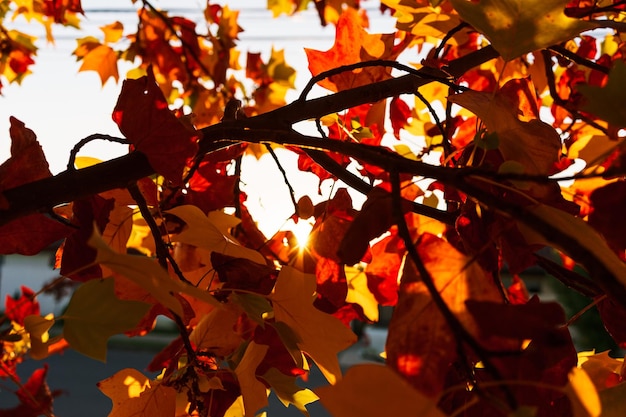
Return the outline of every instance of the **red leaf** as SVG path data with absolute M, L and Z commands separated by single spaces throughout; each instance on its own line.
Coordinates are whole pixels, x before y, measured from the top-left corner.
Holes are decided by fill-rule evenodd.
M 589 216 L 589 224 L 603 235 L 612 249 L 619 253 L 626 249 L 626 233 L 623 232 L 626 228 L 626 217 L 623 212 L 623 208 L 626 204 L 626 182 L 622 181 L 617 181 L 600 188 L 595 189 L 590 196 L 590 200 L 593 208 Z
M 37 140 L 34 132 L 30 129 L 26 128 L 24 123 L 13 117 L 10 117 L 11 157 L 0 166 L 0 208 L 6 204 L 1 191 L 52 176 L 41 147 Z M 72 229 L 41 214 L 33 214 L 14 221 L 0 227 L 0 253 L 5 254 L 17 253 L 24 255 L 34 255 L 49 245 L 71 233 Z
M 624 325 L 626 321 L 626 309 L 622 304 L 618 304 L 610 297 L 608 297 L 598 303 L 597 307 L 603 322 L 607 330 L 618 345 L 622 348 L 626 347 L 626 329 Z
M 263 375 L 272 368 L 275 368 L 285 375 L 296 376 L 307 374 L 305 370 L 298 367 L 290 353 L 285 346 L 277 332 L 273 326 L 266 325 L 265 327 L 257 326 L 255 329 L 253 340 L 256 343 L 269 346 L 268 350 L 265 357 L 257 369 L 257 375 Z
M 217 164 L 208 161 L 200 163 L 200 166 L 189 181 L 189 187 L 187 191 L 187 200 L 188 204 L 196 205 L 205 213 L 234 205 L 235 196 L 234 192 L 235 186 L 239 180 L 239 177 L 227 174 L 225 164 Z
M 372 246 L 371 251 L 372 260 L 367 266 L 365 271 L 367 275 L 368 287 L 381 306 L 395 306 L 398 300 L 398 276 L 401 264 L 405 251 L 405 247 L 402 240 L 395 231 Z
M 211 263 L 218 276 L 219 280 L 224 283 L 222 289 L 237 289 L 250 291 L 261 294 L 269 294 L 272 290 L 276 281 L 277 273 L 275 269 L 265 265 L 258 264 L 252 261 L 246 259 L 229 256 L 213 251 L 211 254 Z
M 156 83 L 153 72 L 149 70 L 148 75 L 135 80 L 129 79 L 124 81 L 121 93 L 113 113 L 113 119 L 123 133 L 139 152 L 144 153 L 155 170 L 175 185 L 181 185 L 184 168 L 195 155 L 198 149 L 198 133 L 187 128 L 179 121 L 169 109 L 166 99 Z
M 395 137 L 400 140 L 400 130 L 404 128 L 408 124 L 408 120 L 411 116 L 411 110 L 407 104 L 403 100 L 398 97 L 394 97 L 391 101 L 390 106 L 390 118 Z
M 0 417 L 13 417 L 17 416 L 24 417 L 37 417 L 41 415 L 52 415 L 52 406 L 53 398 L 59 394 L 58 392 L 51 392 L 45 380 L 48 368 L 46 364 L 44 367 L 34 371 L 28 380 L 16 393 L 21 403 L 12 409 L 0 410 Z
M 22 295 L 17 299 L 12 298 L 11 296 L 7 294 L 5 305 L 5 315 L 11 320 L 23 326 L 25 317 L 31 315 L 40 315 L 40 309 L 39 304 L 35 297 L 35 293 L 29 288 L 25 286 L 21 286 Z
M 62 246 L 57 252 L 57 267 L 60 267 L 60 274 L 74 280 L 83 282 L 92 279 L 102 277 L 102 271 L 99 265 L 92 265 L 86 268 L 85 267 L 93 262 L 96 257 L 96 250 L 86 243 L 92 235 L 94 222 L 100 230 L 104 230 L 108 221 L 110 213 L 114 205 L 114 200 L 105 199 L 97 195 L 88 199 L 76 200 L 72 205 L 73 213 L 72 223 L 79 225 L 79 229 L 66 239 Z

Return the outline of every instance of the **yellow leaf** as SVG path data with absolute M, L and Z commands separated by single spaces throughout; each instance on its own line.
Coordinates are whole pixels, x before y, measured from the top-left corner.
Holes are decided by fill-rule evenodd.
M 151 381 L 141 373 L 134 369 L 127 368 L 120 371 L 114 375 L 98 383 L 98 388 L 113 401 L 113 406 L 109 417 L 169 417 L 174 416 L 176 408 L 176 389 L 166 386 L 156 381 Z
M 262 377 L 267 383 L 269 383 L 276 395 L 285 407 L 287 407 L 291 404 L 308 417 L 308 413 L 305 406 L 318 400 L 318 396 L 313 391 L 301 387 L 296 384 L 296 377 L 286 375 L 274 368 L 270 368 Z
M 114 279 L 108 279 L 87 281 L 76 289 L 62 318 L 64 322 L 63 334 L 65 338 L 72 348 L 85 355 L 104 362 L 106 358 L 106 351 L 108 339 L 113 335 L 122 333 L 135 327 L 151 307 L 149 304 L 137 301 L 124 301 L 117 298 L 114 292 Z
M 579 366 L 586 372 L 598 391 L 606 389 L 608 384 L 614 384 L 620 377 L 622 368 L 624 365 L 624 360 L 621 358 L 613 358 L 609 355 L 609 351 L 605 351 L 597 354 L 586 352 L 581 352 L 578 354 L 579 362 Z
M 570 400 L 573 409 L 574 417 L 600 417 L 602 409 L 600 399 L 597 391 L 587 373 L 583 370 L 579 368 L 573 368 L 568 375 L 569 382 L 565 388 L 565 392 Z
M 276 323 L 283 323 L 291 329 L 297 337 L 297 344 L 300 349 L 313 359 L 329 382 L 333 385 L 341 376 L 341 371 L 337 357 L 337 353 L 352 345 L 356 340 L 356 336 L 338 319 L 317 309 L 313 305 L 316 292 L 316 279 L 314 275 L 307 274 L 286 266 L 281 269 L 274 288 L 269 297 L 273 304 Z
M 432 417 L 444 417 L 443 413 L 437 408 L 436 401 L 431 400 L 413 388 L 389 367 L 383 365 L 369 364 L 363 364 L 354 366 L 348 370 L 343 380 L 334 386 L 326 386 L 314 389 L 324 406 L 335 417 L 354 417 L 409 416 Z
M 256 370 L 266 355 L 269 346 L 257 344 L 253 341 L 248 346 L 241 361 L 235 369 L 235 373 L 239 382 L 243 399 L 245 415 L 253 415 L 259 410 L 268 405 L 268 393 L 264 384 L 256 378 Z
M 224 304 L 224 308 L 213 310 L 202 318 L 189 336 L 191 342 L 193 342 L 197 349 L 206 349 L 218 356 L 226 357 L 235 351 L 244 341 L 240 334 L 235 331 L 235 327 L 239 318 L 243 311 L 233 304 Z
M 110 24 L 99 27 L 103 32 L 105 36 L 104 41 L 106 43 L 114 43 L 120 40 L 122 36 L 123 32 L 123 23 L 117 21 Z
M 363 269 L 345 265 L 344 267 L 348 288 L 346 299 L 346 302 L 357 304 L 361 306 L 366 317 L 373 322 L 377 322 L 379 318 L 378 302 L 369 289 L 367 283 L 367 275 Z
M 31 315 L 24 318 L 24 328 L 30 335 L 31 348 L 29 354 L 32 358 L 37 360 L 46 358 L 48 355 L 49 330 L 55 322 L 52 314 L 48 314 L 45 318 L 37 315 Z
M 74 165 L 77 169 L 81 169 L 95 165 L 96 165 L 102 162 L 102 160 L 96 158 L 85 156 L 79 156 L 75 158 Z
M 97 252 L 95 262 L 105 266 L 135 283 L 145 289 L 165 307 L 169 309 L 179 316 L 183 316 L 182 306 L 174 294 L 183 293 L 215 306 L 222 306 L 219 302 L 207 292 L 177 280 L 173 280 L 164 269 L 151 259 L 143 256 L 121 254 L 114 251 L 106 244 L 94 227 L 94 232 L 88 242 Z
M 215 251 L 227 255 L 239 258 L 244 258 L 260 264 L 265 264 L 265 258 L 258 252 L 240 245 L 236 241 L 233 237 L 225 234 L 221 231 L 231 227 L 225 217 L 230 218 L 234 216 L 223 216 L 212 213 L 210 217 L 204 214 L 197 206 L 189 205 L 185 205 L 176 207 L 165 212 L 175 216 L 184 221 L 187 225 L 186 229 L 171 238 L 173 242 L 181 242 L 211 251 Z
M 585 31 L 597 28 L 599 24 L 569 17 L 565 15 L 564 10 L 568 0 L 481 0 L 477 2 L 465 0 L 451 0 L 452 4 L 462 19 L 486 36 L 503 58 L 508 61 L 527 53 L 547 47 L 567 40 Z

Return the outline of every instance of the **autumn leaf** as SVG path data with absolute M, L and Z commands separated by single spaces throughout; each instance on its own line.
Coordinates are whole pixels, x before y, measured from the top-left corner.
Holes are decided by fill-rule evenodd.
M 253 341 L 249 343 L 241 360 L 235 369 L 235 373 L 240 384 L 244 405 L 245 415 L 256 415 L 257 412 L 268 405 L 268 393 L 264 384 L 256 378 L 256 369 L 263 360 L 268 349 L 267 345 L 259 345 Z
M 217 306 L 222 306 L 214 297 L 207 292 L 193 286 L 171 278 L 167 272 L 151 259 L 144 256 L 120 254 L 113 251 L 103 240 L 95 227 L 88 244 L 96 249 L 97 253 L 95 262 L 102 264 L 148 291 L 157 301 L 180 317 L 184 317 L 184 311 L 177 294 L 187 294 L 210 305 Z
M 0 409 L 0 417 L 13 417 L 17 416 L 24 417 L 37 417 L 43 415 L 52 415 L 53 403 L 53 398 L 60 393 L 51 391 L 46 381 L 48 366 L 46 363 L 43 367 L 35 370 L 29 377 L 27 382 L 22 385 L 16 393 L 17 396 L 21 403 L 12 409 Z
M 234 304 L 226 303 L 223 308 L 214 309 L 202 318 L 190 334 L 189 339 L 198 350 L 204 350 L 221 357 L 225 357 L 231 354 L 245 341 L 240 332 L 237 332 L 237 325 L 243 311 Z
M 144 375 L 135 369 L 127 368 L 106 379 L 98 382 L 98 388 L 112 400 L 113 406 L 109 417 L 122 417 L 126 416 L 143 417 L 159 417 L 174 416 L 176 408 L 176 389 L 161 384 L 157 381 L 151 381 Z
M 88 281 L 76 289 L 65 312 L 61 318 L 64 322 L 63 333 L 65 338 L 72 348 L 85 355 L 104 362 L 106 361 L 106 351 L 108 339 L 113 335 L 122 333 L 135 327 L 150 308 L 149 304 L 136 301 L 121 301 L 114 294 L 114 279 Z
M 586 84 L 582 84 L 577 87 L 579 91 L 583 94 L 585 100 L 581 108 L 586 111 L 603 119 L 618 128 L 626 127 L 626 111 L 623 104 L 626 100 L 626 66 L 622 60 L 616 60 L 609 74 L 608 81 L 604 86 L 600 87 Z
M 565 392 L 568 396 L 572 405 L 573 413 L 573 417 L 600 417 L 602 410 L 601 402 L 597 391 L 587 373 L 582 369 L 575 367 L 570 371 L 568 376 L 569 382 L 565 388 Z
M 120 40 L 123 34 L 123 24 L 118 21 L 99 27 L 103 32 L 105 37 L 104 39 L 105 43 L 114 43 Z
M 19 298 L 14 298 L 8 294 L 6 296 L 4 313 L 8 319 L 24 326 L 24 320 L 27 316 L 34 315 L 39 315 L 40 311 L 40 307 L 39 303 L 36 299 L 36 295 L 34 291 L 25 286 L 21 286 L 21 294 Z
M 407 379 L 412 385 L 423 393 L 433 397 L 440 393 L 445 381 L 446 369 L 457 357 L 455 337 L 440 309 L 435 304 L 427 288 L 410 258 L 405 258 L 398 303 L 390 323 L 386 347 L 388 364 Z M 447 306 L 465 328 L 472 334 L 476 334 L 478 330 L 476 323 L 468 312 L 465 305 L 466 300 L 501 301 L 501 295 L 489 275 L 471 258 L 457 251 L 451 244 L 436 236 L 426 233 L 419 238 L 416 248 L 421 259 Z
M 102 44 L 94 37 L 88 37 L 77 40 L 78 45 L 73 53 L 82 63 L 78 71 L 96 71 L 100 77 L 103 87 L 109 78 L 113 78 L 116 83 L 119 79 L 118 67 L 117 66 L 118 55 L 110 46 Z
M 265 258 L 258 252 L 240 245 L 236 241 L 234 237 L 225 234 L 221 231 L 225 229 L 220 225 L 229 220 L 224 217 L 234 218 L 231 216 L 218 216 L 213 218 L 217 221 L 213 221 L 196 206 L 188 205 L 183 205 L 166 211 L 166 213 L 176 216 L 185 222 L 187 226 L 182 232 L 171 236 L 173 242 L 181 242 L 201 248 L 210 251 L 215 251 L 229 256 L 248 259 L 259 264 L 265 264 Z
M 347 295 L 345 301 L 348 303 L 356 303 L 363 309 L 363 313 L 367 318 L 373 322 L 377 322 L 379 317 L 378 305 L 379 305 L 377 300 L 368 287 L 368 277 L 365 271 L 361 268 L 349 266 L 344 266 L 348 288 Z
M 286 375 L 275 368 L 270 368 L 266 373 L 262 375 L 262 379 L 264 380 L 271 386 L 274 393 L 285 407 L 293 405 L 306 416 L 309 416 L 305 406 L 318 400 L 318 396 L 314 392 L 309 389 L 303 388 L 296 384 L 296 377 L 288 375 Z
M 597 28 L 598 24 L 565 16 L 564 9 L 569 0 L 482 0 L 475 2 L 464 0 L 451 0 L 452 4 L 462 19 L 470 24 L 489 39 L 493 46 L 506 61 L 511 60 L 520 56 L 567 40 L 585 31 Z
M 199 133 L 187 129 L 168 108 L 168 104 L 157 84 L 153 72 L 149 70 L 148 75 L 135 80 L 131 79 L 125 80 L 113 114 L 113 119 L 121 131 L 134 146 L 136 150 L 145 154 L 153 168 L 162 175 L 174 185 L 181 185 L 183 173 L 186 165 L 196 154 L 198 147 L 197 142 Z
M 387 60 L 394 60 L 404 48 L 404 43 L 394 46 L 395 34 L 369 34 L 359 23 L 359 18 L 356 10 L 352 8 L 346 8 L 341 15 L 337 23 L 335 43 L 331 49 L 325 52 L 305 48 L 311 74 L 315 76 L 323 72 L 337 67 L 376 59 Z M 319 82 L 321 86 L 332 91 L 339 91 L 373 83 L 390 78 L 391 72 L 389 68 L 381 67 L 375 67 L 339 74 Z
M 275 320 L 286 325 L 294 332 L 298 339 L 297 344 L 299 348 L 314 360 L 328 381 L 332 384 L 341 378 L 341 372 L 337 356 L 338 352 L 348 347 L 356 341 L 355 335 L 335 317 L 317 310 L 313 305 L 316 287 L 316 280 L 315 276 L 303 273 L 290 267 L 283 267 L 279 273 L 275 287 L 269 298 L 274 307 Z
M 37 141 L 35 133 L 19 120 L 10 116 L 11 157 L 0 166 L 0 208 L 6 208 L 6 202 L 3 196 L 2 191 L 51 176 L 50 170 L 41 146 Z M 32 214 L 17 219 L 0 227 L 0 254 L 10 254 L 15 253 L 28 256 L 36 254 L 49 245 L 65 237 L 73 232 L 72 228 L 53 219 L 43 214 Z
M 364 417 L 397 416 L 444 417 L 443 413 L 437 408 L 436 402 L 430 399 L 416 390 L 399 375 L 387 366 L 374 364 L 359 364 L 350 368 L 347 372 L 344 379 L 334 386 L 326 386 L 317 388 L 313 391 L 319 396 L 320 400 L 325 407 L 334 417 L 351 417 L 355 416 Z
M 31 315 L 26 317 L 24 321 L 24 328 L 29 333 L 31 348 L 29 354 L 32 358 L 38 360 L 46 358 L 48 355 L 48 345 L 51 340 L 48 332 L 55 322 L 52 314 L 48 314 L 45 318 L 38 315 Z
M 483 121 L 489 132 L 497 133 L 499 142 L 498 148 L 505 160 L 519 163 L 527 174 L 549 175 L 553 166 L 558 160 L 561 148 L 561 141 L 557 132 L 549 125 L 537 119 L 526 121 L 519 120 L 517 113 L 517 106 L 513 106 L 509 94 L 496 92 L 495 94 L 469 90 L 460 94 L 453 95 L 448 98 L 449 101 L 469 109 Z M 532 90 L 532 83 L 526 81 L 517 88 Z

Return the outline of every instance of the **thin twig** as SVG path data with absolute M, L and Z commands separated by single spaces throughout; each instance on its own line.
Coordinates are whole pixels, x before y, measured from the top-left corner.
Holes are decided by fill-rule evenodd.
M 131 144 L 127 139 L 123 138 L 116 137 L 104 134 L 92 134 L 81 140 L 74 146 L 70 152 L 70 155 L 67 166 L 68 171 L 76 170 L 75 165 L 75 161 L 78 153 L 82 147 L 91 142 L 97 140 L 104 140 L 117 143 L 124 144 Z

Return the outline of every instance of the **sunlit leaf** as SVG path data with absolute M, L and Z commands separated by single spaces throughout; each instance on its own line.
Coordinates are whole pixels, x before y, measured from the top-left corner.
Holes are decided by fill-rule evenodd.
M 565 16 L 564 9 L 569 0 L 481 0 L 477 2 L 465 0 L 451 0 L 452 4 L 462 18 L 487 37 L 496 49 L 505 60 L 511 60 L 521 55 L 565 41 L 585 31 L 595 29 L 598 25 L 591 22 Z
M 245 415 L 255 415 L 258 410 L 268 405 L 268 393 L 264 384 L 256 378 L 256 369 L 263 359 L 269 347 L 264 345 L 259 345 L 252 341 L 247 347 L 242 359 L 235 369 L 235 373 L 239 381 L 244 404 Z
M 359 304 L 363 308 L 363 312 L 368 319 L 374 322 L 377 322 L 379 317 L 378 302 L 368 287 L 368 277 L 365 271 L 356 267 L 344 266 L 348 288 L 348 293 L 346 298 L 346 302 Z
M 337 356 L 338 352 L 346 348 L 356 341 L 355 335 L 335 317 L 317 310 L 313 305 L 316 287 L 316 276 L 305 274 L 290 267 L 283 267 L 280 272 L 274 290 L 270 296 L 274 309 L 276 321 L 286 324 L 298 337 L 297 342 L 298 347 L 313 359 L 329 382 L 334 383 L 342 377 Z
M 86 355 L 104 362 L 106 358 L 106 351 L 108 339 L 113 335 L 122 333 L 133 328 L 151 307 L 147 304 L 135 301 L 121 301 L 114 294 L 114 279 L 107 279 L 103 280 L 91 280 L 81 285 L 74 293 L 66 311 L 61 317 L 64 321 L 63 333 L 65 338 L 74 349 Z
M 579 368 L 573 368 L 569 374 L 569 382 L 565 390 L 571 402 L 574 417 L 600 417 L 602 409 L 600 399 L 596 390 L 591 380 L 585 371 Z
M 314 392 L 319 396 L 322 403 L 335 417 L 351 417 L 356 416 L 365 417 L 398 416 L 443 417 L 444 415 L 437 407 L 436 402 L 428 398 L 413 388 L 400 376 L 387 366 L 371 364 L 362 364 L 354 366 L 347 371 L 345 378 L 336 385 L 316 388 Z
M 303 388 L 297 385 L 296 381 L 297 381 L 296 377 L 283 374 L 275 368 L 270 368 L 262 377 L 272 388 L 273 391 L 285 407 L 293 405 L 304 414 L 308 416 L 308 413 L 305 406 L 318 400 L 318 396 L 314 392 L 309 389 Z
M 112 400 L 113 406 L 108 417 L 122 417 L 126 416 L 141 417 L 160 417 L 173 416 L 176 408 L 176 389 L 166 386 L 156 381 L 151 381 L 139 371 L 127 367 L 97 384 L 99 389 Z
M 55 322 L 51 313 L 45 317 L 43 317 L 36 315 L 27 316 L 24 321 L 24 328 L 30 334 L 31 349 L 29 353 L 32 358 L 37 359 L 43 359 L 48 356 L 48 343 L 50 339 L 48 332 Z

